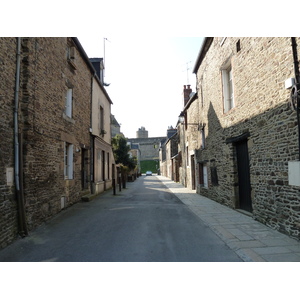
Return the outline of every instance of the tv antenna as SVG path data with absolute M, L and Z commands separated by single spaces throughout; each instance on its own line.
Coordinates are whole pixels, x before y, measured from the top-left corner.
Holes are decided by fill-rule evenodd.
M 105 76 L 105 41 L 111 42 L 106 38 L 104 38 L 104 51 L 103 60 L 104 66 L 103 75 L 103 79 Z
M 186 63 L 186 67 L 187 77 L 187 84 L 189 84 L 189 74 L 188 74 L 190 69 L 189 66 L 189 64 L 192 62 L 190 61 Z
M 186 63 L 186 70 L 182 72 L 186 72 L 187 76 L 187 84 L 189 84 L 189 69 L 190 71 L 189 64 L 192 62 L 191 61 L 187 62 Z

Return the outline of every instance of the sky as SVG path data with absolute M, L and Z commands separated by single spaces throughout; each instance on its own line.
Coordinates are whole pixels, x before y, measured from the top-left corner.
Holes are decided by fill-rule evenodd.
M 183 86 L 189 84 L 194 92 L 196 88 L 196 76 L 192 73 L 204 37 L 167 37 L 135 35 L 131 36 L 99 36 L 77 36 L 88 57 L 104 57 L 105 51 L 105 83 L 110 84 L 106 89 L 113 103 L 112 108 L 112 113 L 121 125 L 121 130 L 127 138 L 135 138 L 139 128 L 144 126 L 148 133 L 149 137 L 155 137 L 166 136 L 168 126 L 176 127 L 178 117 L 183 107 Z
M 116 117 L 126 138 L 135 138 L 137 129 L 143 126 L 147 129 L 150 137 L 165 136 L 168 126 L 176 126 L 177 118 L 182 109 L 182 95 L 183 85 L 187 84 L 186 63 L 191 61 L 189 79 L 193 91 L 195 91 L 195 75 L 191 73 L 204 36 L 299 36 L 298 18 L 294 12 L 299 5 L 299 1 L 292 0 L 287 3 L 255 0 L 246 2 L 231 0 L 204 1 L 194 0 L 177 1 L 165 0 L 140 1 L 136 0 L 86 0 L 82 3 L 69 0 L 59 1 L 22 0 L 2 1 L 2 13 L 0 20 L 1 36 L 37 36 L 52 37 L 73 36 L 78 38 L 89 57 L 103 57 L 103 37 L 107 38 L 111 42 L 106 42 L 106 74 L 105 81 L 111 85 L 106 89 L 113 103 L 112 112 Z M 262 298 L 282 299 L 283 297 L 296 298 L 289 294 L 298 286 L 290 278 L 295 278 L 291 263 L 288 268 L 281 264 L 279 270 L 277 265 L 205 264 L 169 264 L 165 265 L 147 264 L 117 264 L 108 264 L 81 264 L 79 270 L 77 265 L 54 265 L 29 265 L 32 271 L 28 277 L 28 266 L 14 265 L 5 266 L 1 280 L 4 290 L 3 294 L 14 292 L 18 296 L 27 298 L 24 293 L 33 279 L 41 289 L 31 289 L 30 299 L 40 299 L 41 290 L 47 290 L 49 297 L 57 297 L 57 289 L 49 289 L 49 282 L 55 278 L 61 283 L 59 293 L 73 299 L 92 298 L 98 295 L 107 295 L 109 299 L 142 299 L 147 289 L 146 298 L 197 299 L 204 295 L 211 299 L 219 299 L 230 295 L 231 300 L 240 299 L 245 280 L 252 280 L 257 274 L 262 274 L 260 281 L 266 286 L 276 286 L 276 289 L 262 288 L 258 292 Z M 247 290 L 247 299 L 256 298 L 258 289 Z M 15 282 L 9 279 L 13 276 L 17 279 L 20 289 L 15 290 Z M 292 276 L 278 276 L 281 272 Z M 157 288 L 149 289 L 149 282 Z M 233 278 L 237 288 L 232 288 Z M 78 276 L 78 271 L 87 276 Z M 99 279 L 102 283 L 99 293 Z M 81 283 L 76 285 L 79 277 Z

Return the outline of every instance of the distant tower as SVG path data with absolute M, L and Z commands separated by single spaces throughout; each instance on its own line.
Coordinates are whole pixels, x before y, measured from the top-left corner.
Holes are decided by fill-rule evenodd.
M 141 127 L 141 129 L 140 127 L 136 133 L 136 138 L 148 138 L 148 132 L 149 131 L 145 130 L 145 127 Z

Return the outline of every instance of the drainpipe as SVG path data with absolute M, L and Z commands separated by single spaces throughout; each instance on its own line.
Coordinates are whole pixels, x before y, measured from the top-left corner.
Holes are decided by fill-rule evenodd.
M 14 172 L 15 176 L 15 184 L 17 192 L 20 190 L 19 171 L 19 149 L 18 128 L 18 113 L 19 99 L 18 101 L 19 94 L 20 74 L 20 57 L 21 43 L 21 39 L 17 37 L 17 52 L 16 73 L 15 89 L 14 98 L 14 105 L 15 103 L 14 110 L 14 145 L 15 153 L 14 151 L 15 164 L 15 168 Z
M 297 114 L 298 134 L 298 141 L 299 157 L 299 161 L 300 159 L 300 102 L 299 87 L 300 81 L 299 68 L 299 64 L 297 52 L 297 46 L 296 39 L 297 38 L 293 37 L 291 39 L 294 63 L 295 83 L 296 84 L 292 87 L 291 96 L 294 108 L 296 110 Z
M 291 38 L 292 42 L 293 55 L 294 61 L 294 70 L 296 82 L 297 83 L 299 84 L 300 83 L 299 68 L 299 64 L 297 52 L 297 47 L 296 38 L 294 37 Z
M 94 133 L 90 132 L 90 188 L 91 194 L 93 194 L 95 193 L 94 184 L 94 141 L 93 134 Z M 91 88 L 90 107 L 90 129 L 92 129 L 93 125 L 92 121 L 93 119 L 92 115 L 93 107 L 93 81 L 95 74 L 95 72 L 93 76 L 91 76 Z
M 20 166 L 22 170 L 22 166 L 20 164 L 20 149 L 19 140 L 18 119 L 19 97 L 20 76 L 21 54 L 21 39 L 19 36 L 17 39 L 17 50 L 16 73 L 15 87 L 14 100 L 14 163 L 15 185 L 16 193 L 17 197 L 18 209 L 19 233 L 23 237 L 28 235 L 27 225 L 26 223 L 24 201 L 23 186 L 20 180 Z

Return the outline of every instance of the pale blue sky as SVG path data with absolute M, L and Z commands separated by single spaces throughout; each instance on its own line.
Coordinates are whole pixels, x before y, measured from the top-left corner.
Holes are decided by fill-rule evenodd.
M 183 107 L 183 85 L 187 84 L 187 79 L 195 92 L 195 76 L 192 71 L 202 43 L 203 37 L 169 37 L 153 36 L 149 37 L 143 36 L 105 36 L 109 41 L 105 41 L 105 82 L 111 84 L 106 89 L 113 102 L 112 111 L 121 126 L 121 131 L 129 138 L 135 138 L 137 129 L 143 126 L 149 131 L 149 137 L 164 136 L 169 126 L 176 126 L 177 118 Z M 104 37 L 93 37 L 83 36 L 78 38 L 89 57 L 103 57 L 104 47 Z M 187 67 L 189 69 L 187 77 Z

